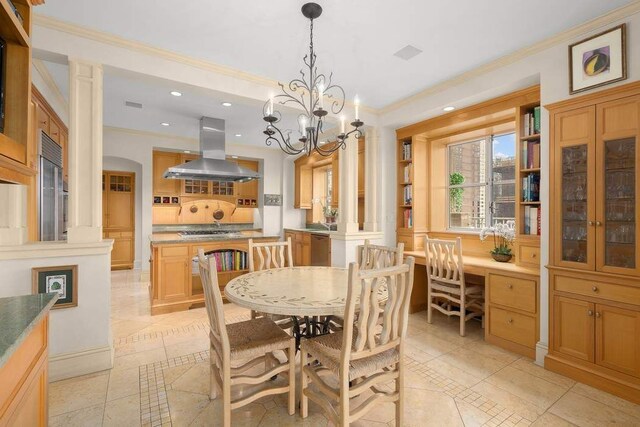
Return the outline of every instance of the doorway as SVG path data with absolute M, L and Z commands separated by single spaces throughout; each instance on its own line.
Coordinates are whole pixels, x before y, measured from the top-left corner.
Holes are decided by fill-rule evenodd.
M 111 171 L 104 170 L 102 174 L 103 233 L 104 238 L 114 240 L 111 256 L 111 270 L 132 269 L 134 265 L 135 249 L 135 173 L 131 172 Z

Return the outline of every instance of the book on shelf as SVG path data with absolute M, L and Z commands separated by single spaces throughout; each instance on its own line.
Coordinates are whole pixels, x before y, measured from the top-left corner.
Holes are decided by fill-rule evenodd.
M 403 222 L 404 228 L 412 228 L 413 224 L 413 220 L 412 209 L 405 209 L 403 214 L 404 216 L 404 220 Z
M 540 166 L 540 141 L 527 141 L 523 143 L 522 152 L 522 167 L 526 169 L 539 168 Z
M 541 213 L 541 208 L 534 206 L 525 206 L 524 213 L 524 234 L 529 235 L 540 235 Z
M 523 121 L 523 126 L 524 136 L 536 135 L 540 133 L 540 115 L 541 113 L 540 106 L 537 106 L 531 111 L 524 114 Z
M 412 156 L 412 143 L 409 141 L 404 141 L 402 147 L 402 160 L 411 160 Z
M 538 106 L 534 108 L 533 113 L 533 134 L 538 134 L 540 133 L 541 125 L 541 116 L 540 118 L 541 111 L 540 106 Z
M 411 176 L 412 164 L 411 164 L 404 166 L 403 176 L 404 175 L 403 179 L 403 183 L 410 183 L 411 181 Z
M 403 192 L 403 204 L 406 205 L 411 205 L 412 203 L 412 185 L 408 185 L 404 187 Z
M 247 254 L 246 252 L 231 250 L 224 251 L 218 251 L 208 254 L 209 257 L 214 257 L 217 269 L 218 272 L 233 271 L 238 271 L 246 269 L 248 265 Z
M 539 200 L 540 178 L 540 174 L 537 172 L 532 172 L 522 178 L 522 202 L 538 202 Z

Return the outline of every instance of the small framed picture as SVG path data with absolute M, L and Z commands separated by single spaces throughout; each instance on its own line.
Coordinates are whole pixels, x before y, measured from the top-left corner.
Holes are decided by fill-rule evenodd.
M 163 196 L 162 199 L 162 203 L 165 204 L 170 204 L 171 202 L 171 198 L 168 196 Z
M 240 206 L 244 206 L 244 200 L 242 199 L 238 199 L 237 201 L 237 205 Z
M 54 292 L 59 294 L 58 301 L 54 304 L 53 309 L 74 307 L 78 305 L 77 275 L 78 265 L 61 266 L 43 267 L 32 268 L 32 290 L 33 294 Z
M 154 204 L 160 204 L 162 201 L 161 197 L 159 196 L 154 196 L 153 201 Z
M 171 203 L 174 204 L 179 204 L 179 198 L 177 197 L 171 197 Z
M 573 94 L 627 79 L 626 48 L 626 23 L 618 26 L 569 46 L 569 60 L 570 94 Z

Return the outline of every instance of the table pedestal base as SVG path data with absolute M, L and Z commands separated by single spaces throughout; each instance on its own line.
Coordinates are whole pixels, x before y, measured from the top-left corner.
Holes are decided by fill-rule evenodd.
M 305 316 L 300 318 L 292 315 L 293 326 L 292 333 L 295 339 L 296 347 L 296 351 L 299 351 L 301 339 L 303 338 L 310 338 L 322 335 L 328 334 L 331 332 L 330 323 L 331 325 L 332 316 Z

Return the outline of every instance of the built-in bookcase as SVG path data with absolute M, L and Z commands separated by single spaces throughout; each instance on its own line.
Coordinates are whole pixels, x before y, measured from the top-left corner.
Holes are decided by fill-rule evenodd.
M 399 139 L 397 143 L 397 181 L 398 185 L 397 198 L 397 220 L 398 241 L 404 243 L 407 250 L 417 250 L 422 248 L 422 240 L 426 232 L 427 204 L 427 143 L 425 138 L 420 136 L 413 136 L 403 139 Z

